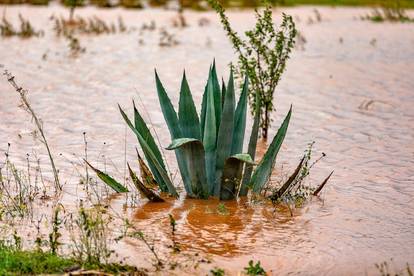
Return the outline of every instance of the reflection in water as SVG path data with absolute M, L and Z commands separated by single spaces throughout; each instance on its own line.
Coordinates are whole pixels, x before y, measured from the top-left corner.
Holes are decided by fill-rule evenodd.
M 161 232 L 164 236 L 161 240 L 168 241 L 171 237 L 168 214 L 172 214 L 177 222 L 176 240 L 180 242 L 184 250 L 207 253 L 225 257 L 230 257 L 249 254 L 258 247 L 266 250 L 281 247 L 277 244 L 284 244 L 283 232 L 295 225 L 290 223 L 294 220 L 288 211 L 278 213 L 270 203 L 253 205 L 249 204 L 245 198 L 238 201 L 228 201 L 221 203 L 217 200 L 208 200 L 186 199 L 175 204 L 171 202 L 159 203 L 148 203 L 135 211 L 133 223 L 139 229 L 145 229 L 150 232 L 154 231 Z M 297 228 L 292 231 L 305 231 L 305 228 L 301 229 Z M 278 235 L 279 230 L 282 235 Z

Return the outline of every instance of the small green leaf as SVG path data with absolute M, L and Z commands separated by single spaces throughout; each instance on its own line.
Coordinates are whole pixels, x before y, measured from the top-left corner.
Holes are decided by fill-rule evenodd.
M 248 164 L 255 165 L 255 164 L 250 155 L 251 154 L 246 153 L 242 153 L 240 154 L 236 154 L 231 156 L 231 158 L 237 159 L 243 162 Z
M 179 139 L 174 139 L 170 145 L 165 149 L 170 150 L 174 150 L 188 143 L 189 143 L 197 141 L 199 142 L 199 140 L 194 138 L 177 138 Z

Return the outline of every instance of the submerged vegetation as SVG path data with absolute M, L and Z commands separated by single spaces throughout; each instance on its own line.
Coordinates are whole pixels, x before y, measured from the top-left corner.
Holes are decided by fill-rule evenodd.
M 20 13 L 19 15 L 19 19 L 20 23 L 19 28 L 14 27 L 12 23 L 6 18 L 6 14 L 4 12 L 0 23 L 0 36 L 4 37 L 8 37 L 17 36 L 23 38 L 38 37 L 43 35 L 43 31 L 39 30 L 35 30 L 29 21 L 24 18 Z
M 362 17 L 363 20 L 369 20 L 375 22 L 386 22 L 384 21 L 393 22 L 403 22 L 401 23 L 410 22 L 414 22 L 414 18 L 411 18 L 401 4 L 399 0 L 395 1 L 389 1 L 382 3 L 380 7 L 374 8 L 371 13 Z
M 95 35 L 119 33 L 126 32 L 127 28 L 124 23 L 122 17 L 118 17 L 117 23 L 108 23 L 102 19 L 96 16 L 87 18 L 79 16 L 68 20 L 62 17 L 51 16 L 53 17 L 49 18 L 53 21 L 53 29 L 57 36 L 63 35 L 63 36 L 71 34 L 73 35 L 78 34 L 91 34 Z

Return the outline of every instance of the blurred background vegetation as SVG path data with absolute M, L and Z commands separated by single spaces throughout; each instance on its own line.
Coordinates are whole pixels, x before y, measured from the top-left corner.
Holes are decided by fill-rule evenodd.
M 290 6 L 299 5 L 317 5 L 340 6 L 375 6 L 394 5 L 398 4 L 402 8 L 414 8 L 414 0 L 272 0 L 272 3 L 276 5 Z M 175 0 L 90 0 L 86 1 L 80 0 L 81 1 L 71 0 L 57 0 L 66 5 L 70 2 L 74 1 L 79 2 L 79 5 L 93 5 L 101 7 L 107 7 L 122 6 L 128 8 L 143 8 L 143 3 L 147 3 L 150 6 L 158 7 L 167 5 L 170 2 L 178 2 Z M 221 0 L 220 2 L 226 7 L 255 7 L 260 5 L 261 1 L 259 0 Z M 0 4 L 6 5 L 17 4 L 48 5 L 52 1 L 46 0 L 0 0 Z M 200 9 L 207 6 L 204 0 L 179 0 L 181 7 L 186 8 Z

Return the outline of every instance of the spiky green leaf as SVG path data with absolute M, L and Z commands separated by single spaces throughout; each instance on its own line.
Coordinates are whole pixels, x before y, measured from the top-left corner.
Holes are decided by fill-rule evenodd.
M 155 75 L 157 91 L 158 96 L 163 115 L 168 127 L 172 140 L 177 139 L 182 137 L 182 134 L 178 117 L 172 104 L 160 80 L 156 71 L 155 70 Z M 187 165 L 185 159 L 184 153 L 180 149 L 175 151 L 176 158 L 185 189 L 190 196 L 192 195 L 190 174 L 187 170 Z
M 251 182 L 253 186 L 253 192 L 257 194 L 261 192 L 261 191 L 264 186 L 268 181 L 275 163 L 275 160 L 281 146 L 285 137 L 288 127 L 292 110 L 291 106 L 290 109 L 283 122 L 277 133 L 265 154 L 254 172 L 252 177 Z
M 139 132 L 134 127 L 126 114 L 118 104 L 118 106 L 122 116 L 127 124 L 136 135 L 142 148 L 142 149 L 153 163 L 154 164 L 157 171 L 161 177 L 162 178 L 162 182 L 165 183 L 167 189 L 170 194 L 177 197 L 179 195 L 178 194 L 174 186 L 169 177 L 167 172 L 157 160 L 154 153 L 153 153 L 151 149 L 148 145 L 145 140 Z M 161 190 L 163 188 L 162 187 L 160 183 L 159 182 Z
M 216 128 L 218 131 L 221 120 L 220 121 L 222 111 L 221 92 L 221 90 L 217 75 L 216 68 L 215 60 L 213 61 L 212 72 L 212 80 L 213 86 L 214 102 L 215 112 L 216 124 Z
M 201 140 L 200 124 L 199 119 L 193 100 L 188 83 L 186 77 L 185 72 L 184 72 L 182 81 L 181 85 L 179 105 L 179 110 L 178 114 L 180 127 L 182 134 L 182 136 L 195 138 Z
M 214 100 L 214 89 L 213 78 L 209 77 L 206 93 L 208 95 L 206 96 L 205 119 L 205 124 L 203 142 L 205 153 L 205 160 L 206 168 L 207 180 L 209 187 L 209 193 L 212 194 L 214 193 L 214 189 L 216 176 L 215 174 L 216 166 L 216 140 L 217 136 L 216 121 L 216 116 Z
M 166 168 L 160 151 L 149 129 L 136 107 L 133 101 L 134 113 L 134 118 L 135 128 L 141 135 L 153 153 L 158 162 L 164 169 Z M 151 171 L 153 174 L 157 182 L 160 186 L 161 190 L 166 191 L 167 189 L 166 184 L 156 168 L 156 166 L 149 156 L 147 151 L 143 151 Z M 138 138 L 142 149 L 143 146 Z
M 225 79 L 222 79 L 222 83 L 221 94 L 221 98 L 222 106 L 224 105 L 226 90 L 226 86 L 224 80 Z
M 231 72 L 227 88 L 226 93 L 220 125 L 218 134 L 217 143 L 217 149 L 216 172 L 216 183 L 214 191 L 214 196 L 219 196 L 220 192 L 220 188 L 221 178 L 225 160 L 229 157 L 231 152 L 233 139 L 234 119 L 235 105 L 234 86 L 233 73 Z
M 123 193 L 128 192 L 128 189 L 107 174 L 92 166 L 88 161 L 84 160 L 89 167 L 93 170 L 102 181 L 110 187 L 116 192 L 119 193 Z
M 248 87 L 248 78 L 246 75 L 244 82 L 242 92 L 239 99 L 236 109 L 235 113 L 235 117 L 232 147 L 231 154 L 235 154 L 243 152 L 243 146 L 246 124 L 247 109 Z
M 255 157 L 258 137 L 259 130 L 260 116 L 260 108 L 259 93 L 256 93 L 255 98 L 256 98 L 256 102 L 255 111 L 254 121 L 251 132 L 248 147 L 248 152 L 254 161 Z M 248 184 L 250 183 L 251 177 L 253 170 L 253 166 L 249 164 L 247 164 L 245 168 L 241 186 L 240 189 L 239 195 L 242 196 L 246 196 L 248 191 Z
M 207 92 L 208 84 L 210 80 L 211 76 L 211 67 L 210 65 L 209 72 L 209 76 L 206 84 L 205 87 L 202 99 L 201 112 L 200 117 L 200 121 L 201 135 L 204 140 L 205 119 L 206 114 L 207 98 Z

